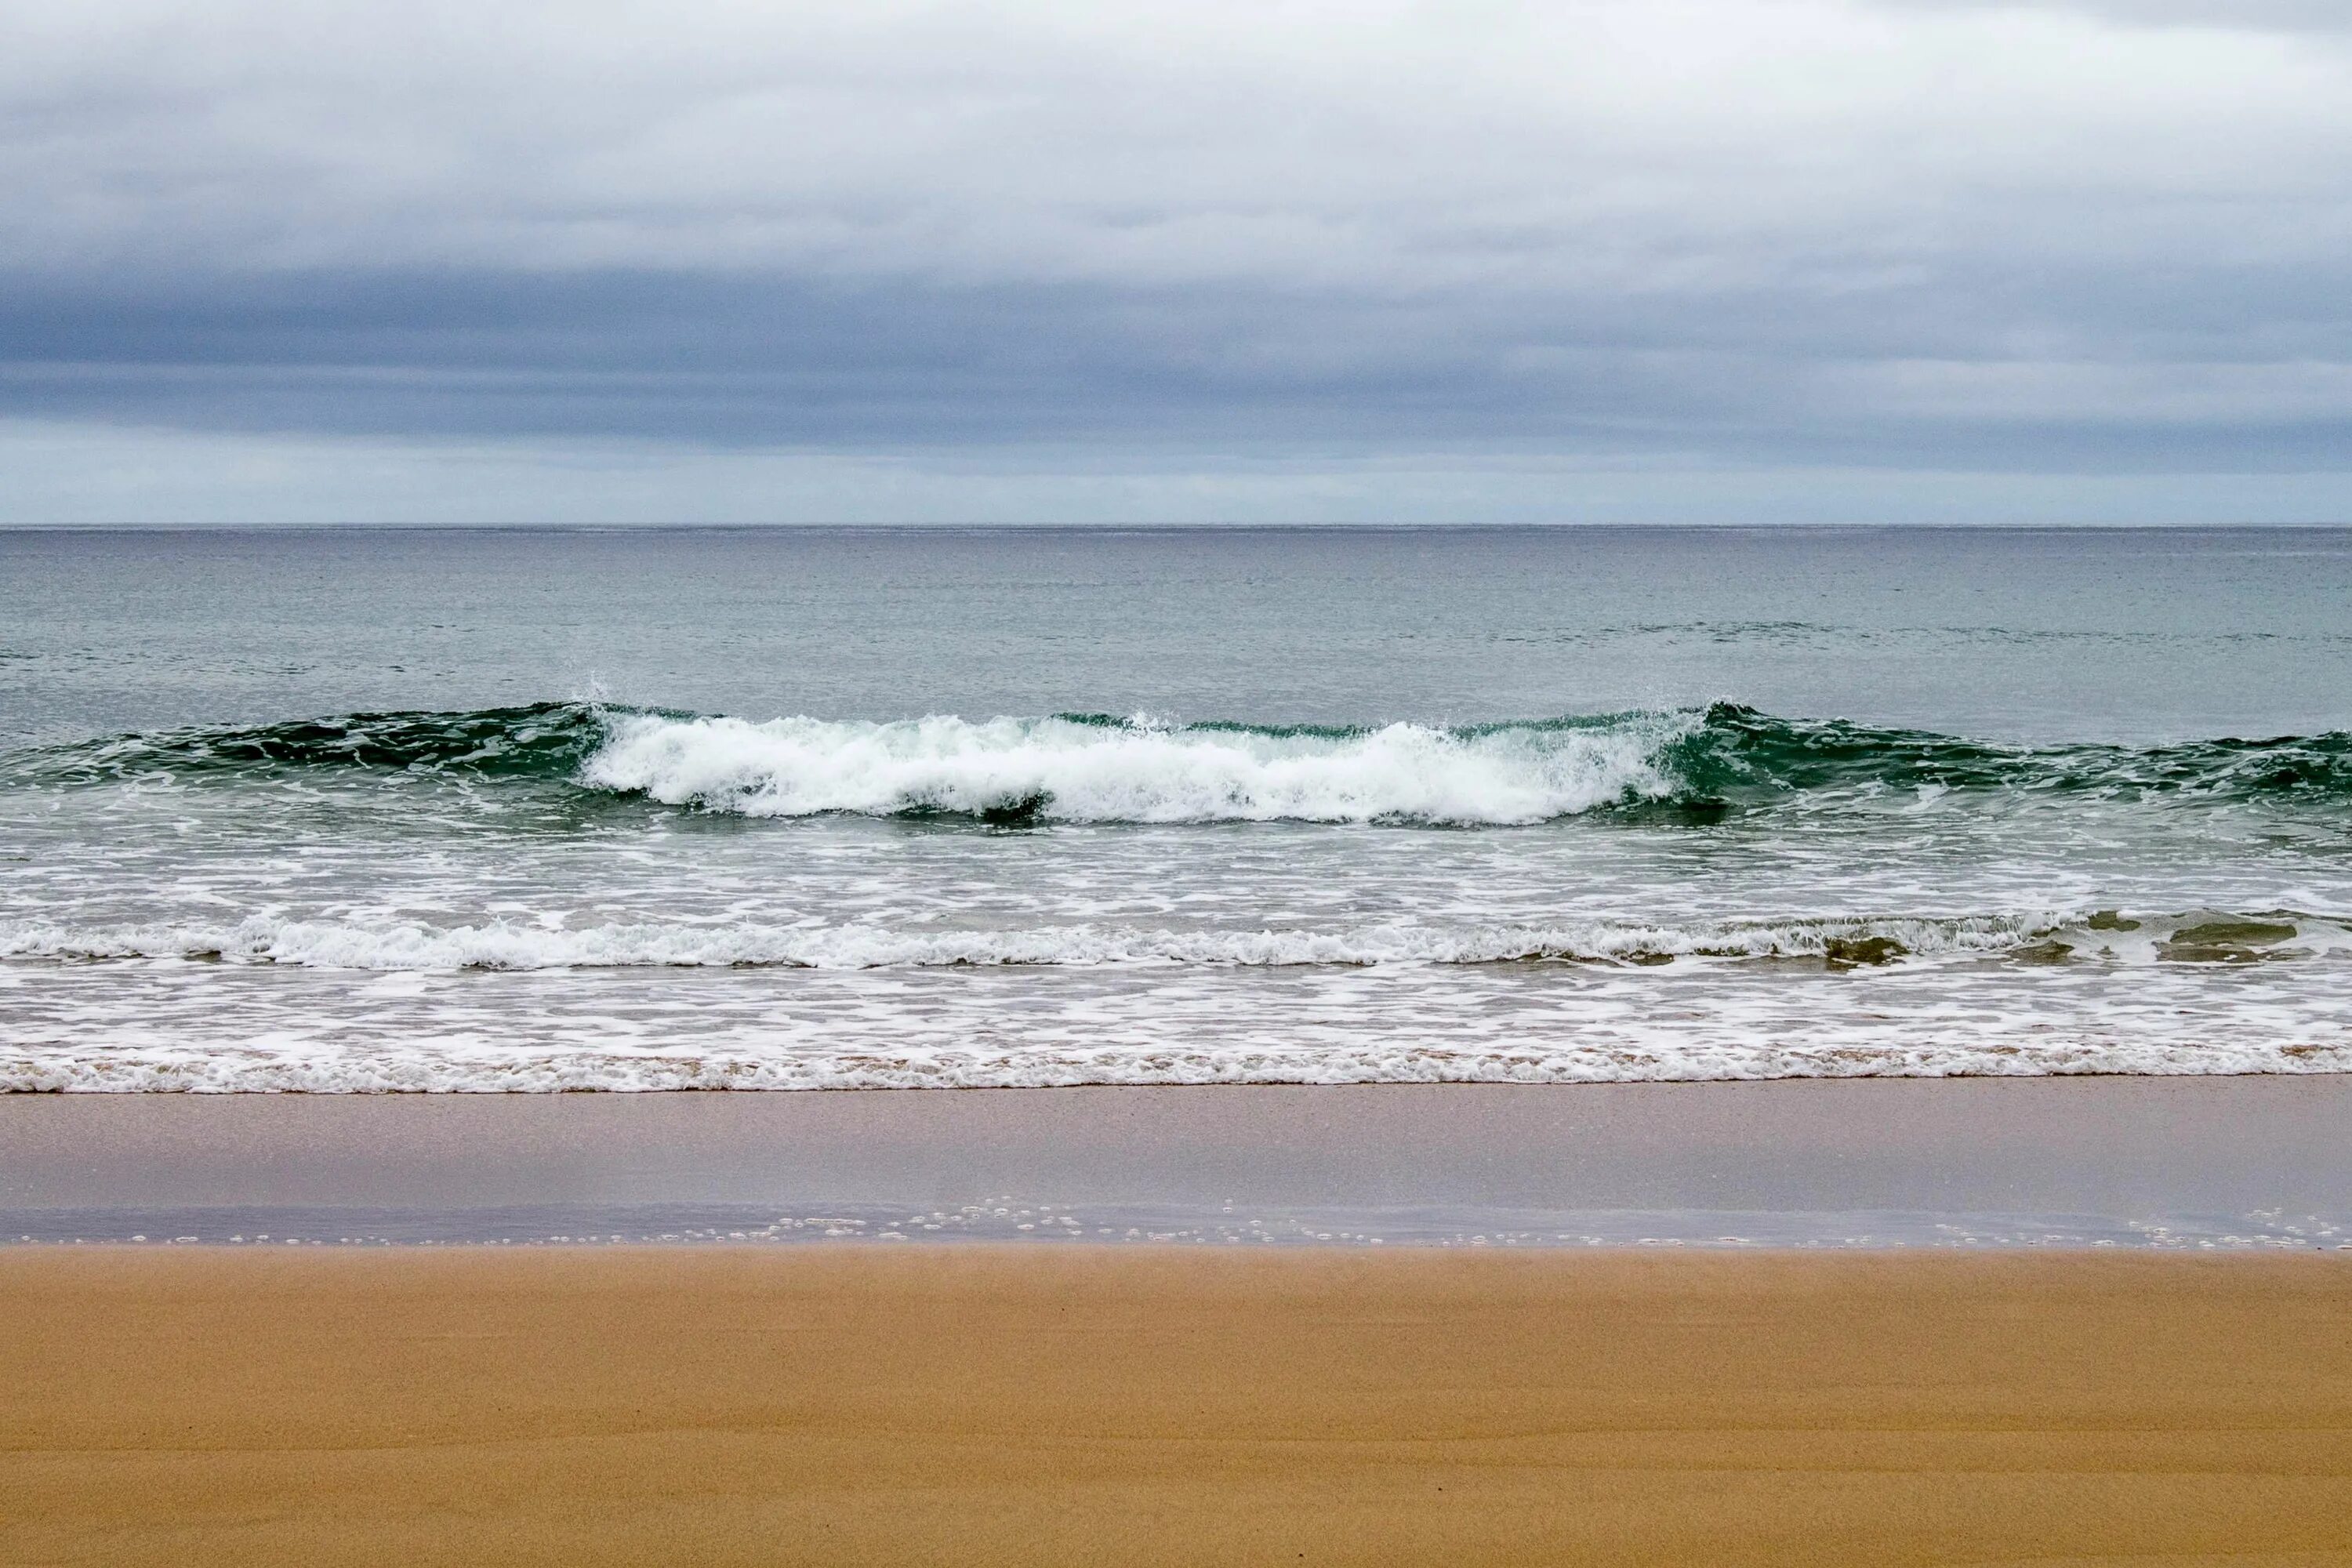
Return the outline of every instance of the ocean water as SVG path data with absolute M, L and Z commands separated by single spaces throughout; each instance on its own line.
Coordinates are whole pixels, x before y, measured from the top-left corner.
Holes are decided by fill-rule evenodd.
M 0 531 L 0 1089 L 454 1090 L 2338 1071 L 2352 1068 L 2352 531 L 1495 530 L 683 530 Z

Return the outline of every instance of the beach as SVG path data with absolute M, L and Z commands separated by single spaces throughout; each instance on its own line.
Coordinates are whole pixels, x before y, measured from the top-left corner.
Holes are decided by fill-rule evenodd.
M 0 1558 L 25 1563 L 2321 1563 L 2352 1561 L 2352 1261 L 2338 1255 L 1495 1252 L 908 1247 L 791 1248 L 11 1249 L 0 1253 L 0 1342 L 7 1359 Z
M 0 576 L 19 584 L 0 685 L 0 1564 L 719 1563 L 2347 1563 L 2352 1513 L 2352 927 L 2351 531 L 2000 529 L 702 529 L 0 531 Z
M 1465 1086 L 657 1096 L 21 1096 L 0 1098 L 0 1562 L 30 1563 L 2327 1563 L 2352 1559 L 2352 1257 L 2341 1214 L 2350 1079 L 2321 1076 L 1536 1087 Z

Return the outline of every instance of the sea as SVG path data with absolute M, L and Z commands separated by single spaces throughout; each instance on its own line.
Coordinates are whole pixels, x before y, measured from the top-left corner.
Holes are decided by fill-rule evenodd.
M 0 530 L 0 1089 L 375 1092 L 2340 1072 L 2352 1068 L 2352 530 L 1561 528 Z

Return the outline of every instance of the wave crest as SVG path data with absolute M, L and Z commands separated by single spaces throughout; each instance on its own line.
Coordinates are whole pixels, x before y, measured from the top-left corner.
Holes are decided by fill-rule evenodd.
M 1461 731 L 1403 723 L 1360 731 L 1157 725 L 1078 716 L 972 721 L 947 716 L 883 724 L 789 718 L 767 723 L 635 714 L 614 717 L 606 742 L 583 766 L 583 782 L 664 802 L 762 816 L 950 813 L 1004 822 L 1403 821 L 1453 825 L 1522 825 L 1622 804 L 1674 799 L 1685 785 L 1664 763 L 1665 747 L 1701 721 L 1699 715 L 1664 714 Z

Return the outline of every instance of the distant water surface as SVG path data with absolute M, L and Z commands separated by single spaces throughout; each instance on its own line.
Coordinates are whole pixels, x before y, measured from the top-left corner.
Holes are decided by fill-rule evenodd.
M 0 1087 L 21 1089 L 530 1089 L 2344 1070 L 2352 1047 L 2352 531 L 1880 530 L 693 530 L 0 531 Z

